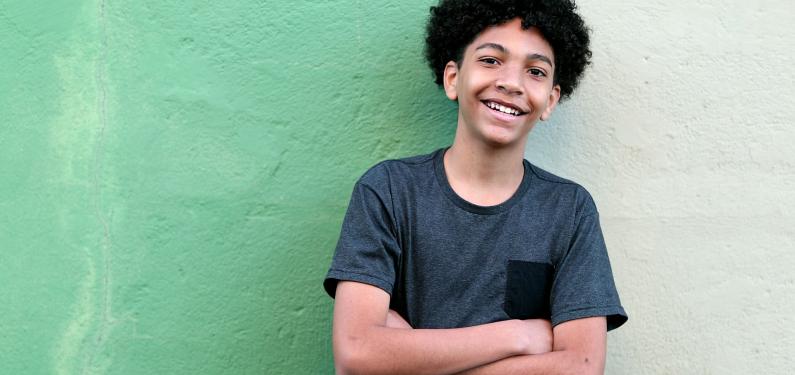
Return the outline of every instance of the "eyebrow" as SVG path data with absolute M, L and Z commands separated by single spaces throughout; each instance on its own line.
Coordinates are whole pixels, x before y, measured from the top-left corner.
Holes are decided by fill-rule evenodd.
M 483 44 L 482 44 L 476 48 L 476 51 L 481 49 L 490 48 L 494 49 L 506 54 L 510 54 L 510 52 L 503 46 L 499 44 L 495 43 L 488 42 Z M 533 53 L 526 56 L 527 60 L 539 60 L 544 62 L 548 64 L 553 67 L 554 66 L 550 58 L 542 54 L 537 53 Z

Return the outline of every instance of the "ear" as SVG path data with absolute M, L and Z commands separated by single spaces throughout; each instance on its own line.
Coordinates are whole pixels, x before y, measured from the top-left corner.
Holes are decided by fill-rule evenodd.
M 451 100 L 456 101 L 458 96 L 456 88 L 457 82 L 458 72 L 458 68 L 457 63 L 453 61 L 449 61 L 446 65 L 444 70 L 443 79 L 443 83 L 445 92 L 447 97 Z
M 548 101 L 547 105 L 545 109 L 542 113 L 540 118 L 543 122 L 549 119 L 560 99 L 560 85 L 555 85 L 550 92 Z

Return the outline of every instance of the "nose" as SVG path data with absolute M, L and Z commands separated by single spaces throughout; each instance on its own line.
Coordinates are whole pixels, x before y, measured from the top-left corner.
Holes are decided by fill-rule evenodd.
M 522 94 L 521 78 L 521 72 L 517 72 L 512 69 L 503 69 L 500 74 L 497 78 L 496 82 L 496 86 L 499 91 L 506 94 L 514 95 L 518 95 Z

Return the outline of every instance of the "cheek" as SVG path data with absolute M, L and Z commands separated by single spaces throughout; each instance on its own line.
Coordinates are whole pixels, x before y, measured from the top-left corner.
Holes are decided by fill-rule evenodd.
M 535 95 L 534 95 L 532 99 L 535 104 L 541 106 L 545 109 L 547 105 L 549 102 L 549 91 L 545 87 L 543 88 L 538 87 Z

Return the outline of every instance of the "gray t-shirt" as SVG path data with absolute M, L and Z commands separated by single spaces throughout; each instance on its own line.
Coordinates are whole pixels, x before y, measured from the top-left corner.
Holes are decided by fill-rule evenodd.
M 415 328 L 445 328 L 464 327 L 511 319 L 546 318 L 554 325 L 574 319 L 606 315 L 608 330 L 618 327 L 628 320 L 616 290 L 596 208 L 591 197 L 583 187 L 537 168 L 525 160 L 523 181 L 514 195 L 502 204 L 488 207 L 475 205 L 457 196 L 447 181 L 443 160 L 445 148 L 431 154 L 381 162 L 365 173 L 355 185 L 331 266 L 324 282 L 325 291 L 333 298 L 338 280 L 348 280 L 371 284 L 391 294 L 390 307 L 399 313 Z

